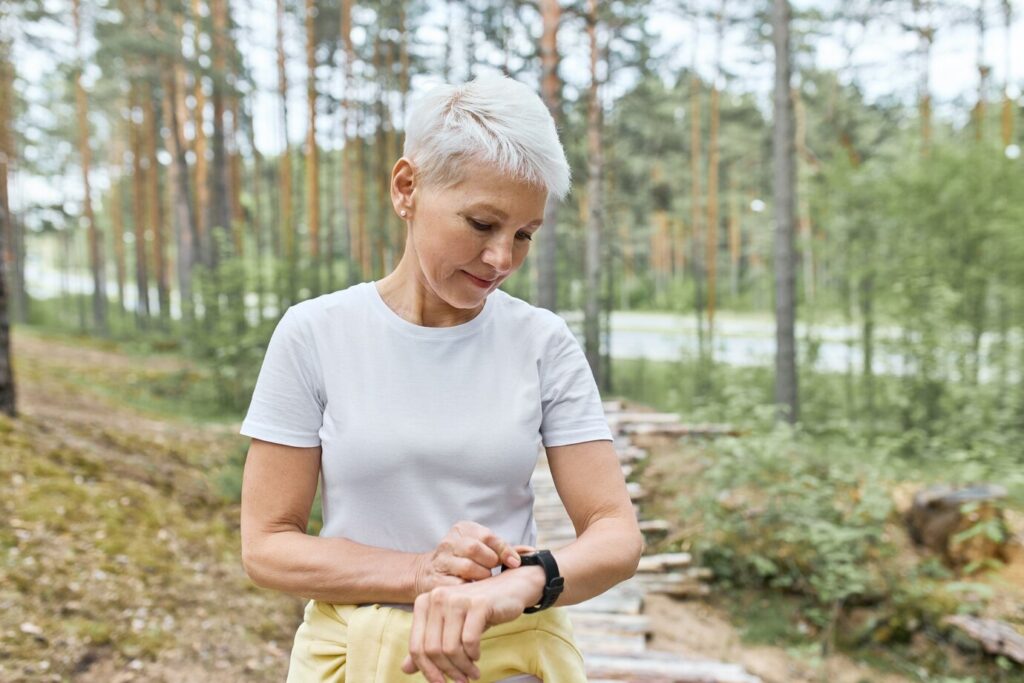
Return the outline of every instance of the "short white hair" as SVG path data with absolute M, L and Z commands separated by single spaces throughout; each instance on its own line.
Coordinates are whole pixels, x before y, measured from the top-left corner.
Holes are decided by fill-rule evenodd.
M 496 167 L 509 176 L 544 188 L 561 200 L 569 191 L 571 180 L 570 169 L 551 114 L 536 92 L 527 86 L 497 72 L 483 74 L 461 85 L 440 84 L 414 100 L 407 117 L 403 155 L 417 167 L 421 183 L 448 188 L 462 181 L 467 173 L 466 162 L 479 162 Z

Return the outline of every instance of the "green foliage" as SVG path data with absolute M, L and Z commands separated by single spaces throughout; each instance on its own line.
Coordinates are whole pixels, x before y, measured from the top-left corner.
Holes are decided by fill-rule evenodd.
M 203 315 L 190 338 L 191 350 L 199 358 L 207 362 L 213 376 L 211 385 L 216 393 L 216 399 L 224 406 L 236 412 L 242 412 L 248 404 L 259 371 L 266 345 L 273 328 L 274 321 L 261 320 L 255 325 L 251 324 L 246 295 L 246 273 L 241 258 L 229 257 L 220 263 L 215 271 L 200 269 L 197 273 L 197 291 L 203 304 Z
M 719 577 L 740 584 L 756 583 L 811 596 L 816 605 L 806 613 L 814 621 L 824 627 L 832 604 L 882 592 L 881 561 L 893 552 L 884 534 L 884 524 L 892 509 L 882 481 L 865 460 L 821 451 L 784 425 L 766 432 L 717 442 L 701 475 L 703 495 L 695 500 L 680 501 L 681 514 L 700 516 L 702 534 L 693 542 L 704 563 L 712 567 Z

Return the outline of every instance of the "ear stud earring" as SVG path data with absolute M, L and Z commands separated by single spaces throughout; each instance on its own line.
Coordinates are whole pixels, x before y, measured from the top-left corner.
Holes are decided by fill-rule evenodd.
M 405 210 L 401 210 L 400 214 L 402 217 L 406 217 L 407 213 L 407 211 Z

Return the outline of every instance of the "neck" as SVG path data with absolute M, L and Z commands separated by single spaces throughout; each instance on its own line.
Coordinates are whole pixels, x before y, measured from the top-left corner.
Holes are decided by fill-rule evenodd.
M 430 286 L 415 260 L 410 249 L 406 249 L 401 260 L 393 272 L 380 280 L 375 285 L 386 304 L 398 315 L 407 321 L 417 325 L 429 327 L 449 327 L 465 323 L 474 318 L 482 311 L 484 304 L 472 309 L 462 309 L 453 307 L 437 295 Z

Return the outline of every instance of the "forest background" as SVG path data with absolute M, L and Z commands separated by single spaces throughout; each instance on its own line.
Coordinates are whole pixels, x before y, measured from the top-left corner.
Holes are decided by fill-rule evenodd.
M 559 207 L 552 202 L 526 265 L 503 286 L 509 293 L 565 315 L 578 331 L 603 393 L 679 413 L 688 422 L 728 423 L 743 435 L 708 444 L 693 489 L 671 495 L 675 522 L 691 532 L 665 545 L 693 551 L 723 584 L 796 600 L 801 637 L 835 646 L 838 626 L 864 604 L 874 611 L 843 647 L 908 644 L 918 633 L 946 642 L 945 615 L 991 611 L 1020 630 L 1024 602 L 999 602 L 1016 589 L 999 584 L 1024 506 L 1024 167 L 1021 157 L 1024 68 L 1019 4 L 1008 0 L 859 0 L 852 2 L 587 2 L 232 0 L 1 0 L 0 5 L 0 215 L 2 236 L 0 404 L 13 416 L 17 389 L 7 359 L 7 318 L 15 330 L 138 355 L 139 368 L 124 375 L 71 377 L 78 384 L 105 382 L 137 403 L 198 421 L 238 420 L 247 405 L 267 341 L 282 312 L 295 302 L 387 274 L 401 255 L 404 233 L 387 200 L 389 170 L 399 155 L 409 98 L 438 81 L 464 81 L 484 69 L 498 69 L 535 87 L 555 117 L 572 166 L 574 190 Z M 892 537 L 901 493 L 928 485 L 999 485 L 979 521 L 960 530 L 954 544 L 987 537 L 997 550 L 956 566 L 923 553 L 909 563 Z M 215 467 L 222 494 L 237 498 L 241 452 Z M 923 681 L 949 665 L 947 659 L 917 654 L 898 659 Z M 1004 657 L 975 663 L 986 676 L 1020 676 L 1020 664 Z M 147 371 L 147 357 L 186 359 L 174 372 Z M 14 530 L 0 533 L 0 548 L 19 546 Z

